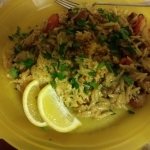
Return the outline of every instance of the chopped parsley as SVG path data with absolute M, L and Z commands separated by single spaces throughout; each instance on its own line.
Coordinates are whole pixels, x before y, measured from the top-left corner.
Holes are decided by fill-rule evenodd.
M 19 71 L 17 68 L 14 67 L 10 69 L 9 72 L 10 76 L 15 79 L 18 78 L 20 72 Z
M 79 84 L 74 77 L 70 77 L 72 78 L 69 78 L 69 81 L 72 86 L 72 88 L 74 88 L 78 89 L 79 88 Z
M 129 86 L 134 84 L 134 81 L 129 74 L 125 73 L 123 76 L 123 78 L 126 84 L 130 85 Z
M 21 61 L 20 64 L 21 64 L 27 69 L 31 68 L 35 63 L 35 61 L 33 59 L 29 58 L 28 59 Z
M 58 68 L 61 72 L 66 71 L 71 67 L 67 64 L 65 63 L 60 63 Z
M 128 39 L 131 34 L 131 32 L 130 32 L 128 27 L 122 27 L 119 32 L 122 39 L 126 39 L 124 40 Z
M 131 30 L 130 32 L 129 27 L 122 27 L 119 31 L 115 32 L 117 31 L 114 31 L 111 33 L 110 34 L 108 37 L 107 43 L 111 53 L 116 56 L 121 58 L 125 53 L 126 56 L 126 52 L 129 56 L 130 55 L 136 54 L 136 51 L 132 43 L 128 40 L 131 35 Z
M 97 69 L 103 69 L 101 68 L 105 67 L 105 61 L 102 61 L 98 64 Z
M 32 33 L 32 31 L 31 31 L 28 33 L 21 32 L 21 28 L 18 26 L 15 33 L 7 37 L 12 41 L 18 40 L 22 40 L 25 39 L 28 35 Z
M 106 60 L 105 64 L 109 72 L 114 73 L 113 64 L 111 62 L 107 61 Z
M 103 61 L 99 63 L 97 67 L 97 69 L 103 69 L 101 68 L 106 67 L 109 72 L 115 74 L 113 75 L 118 75 L 120 71 L 119 66 L 116 64 L 111 63 L 113 62 L 107 61 Z
M 96 71 L 92 70 L 93 71 L 88 72 L 88 75 L 94 77 L 96 76 Z
M 55 72 L 51 73 L 51 75 L 53 79 L 58 78 L 60 80 L 62 80 L 66 78 L 66 75 L 62 72 Z
M 116 13 L 110 12 L 101 8 L 100 8 L 97 10 L 101 16 L 105 19 L 107 20 L 105 21 L 112 22 L 118 22 L 119 18 L 120 17 L 115 14 Z
M 94 80 L 90 82 L 85 82 L 84 85 L 84 91 L 87 95 L 88 93 L 88 92 L 97 88 L 98 88 L 99 84 Z
M 105 64 L 109 72 L 115 74 L 113 75 L 118 75 L 120 71 L 119 66 L 116 64 L 111 63 L 110 61 L 106 61 Z
M 55 89 L 57 85 L 56 86 L 56 81 L 54 80 L 53 79 L 50 83 L 54 89 Z

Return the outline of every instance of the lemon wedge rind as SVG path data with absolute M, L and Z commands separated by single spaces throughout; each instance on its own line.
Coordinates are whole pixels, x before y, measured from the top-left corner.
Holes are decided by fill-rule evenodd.
M 40 91 L 39 81 L 38 80 L 34 80 L 30 82 L 26 87 L 23 93 L 23 109 L 26 116 L 30 122 L 34 125 L 39 127 L 43 127 L 47 126 L 47 123 L 42 119 L 38 110 L 37 103 L 37 98 Z

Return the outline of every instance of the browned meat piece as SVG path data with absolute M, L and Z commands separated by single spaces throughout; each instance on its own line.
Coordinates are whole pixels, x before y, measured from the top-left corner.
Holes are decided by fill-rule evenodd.
M 87 20 L 89 16 L 90 12 L 86 9 L 82 9 L 74 19 L 75 22 L 79 20 Z
M 132 12 L 128 17 L 127 19 L 130 24 L 137 15 L 136 13 Z
M 143 14 L 136 15 L 138 14 L 135 13 L 131 13 L 128 17 L 128 21 L 131 26 L 133 30 L 133 32 L 135 35 L 139 35 L 145 26 L 146 22 L 146 20 Z

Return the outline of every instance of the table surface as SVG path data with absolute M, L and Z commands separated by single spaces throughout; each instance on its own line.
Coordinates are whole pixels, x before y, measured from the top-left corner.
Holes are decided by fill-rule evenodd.
M 0 150 L 17 150 L 14 148 L 6 142 L 4 140 L 0 139 Z

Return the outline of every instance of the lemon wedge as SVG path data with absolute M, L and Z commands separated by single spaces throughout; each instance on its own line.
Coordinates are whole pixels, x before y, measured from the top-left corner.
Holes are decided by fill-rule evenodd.
M 47 123 L 42 119 L 37 106 L 37 98 L 40 91 L 40 89 L 39 82 L 36 80 L 34 80 L 30 82 L 25 89 L 23 95 L 23 108 L 26 116 L 30 122 L 36 126 L 40 127 L 44 127 L 47 126 Z
M 75 116 L 73 116 L 65 106 L 63 102 L 57 94 L 54 88 L 49 84 L 48 83 L 40 92 L 38 98 L 38 105 L 39 111 L 43 119 L 50 127 L 59 132 L 69 132 L 75 129 L 82 124 L 81 123 Z

